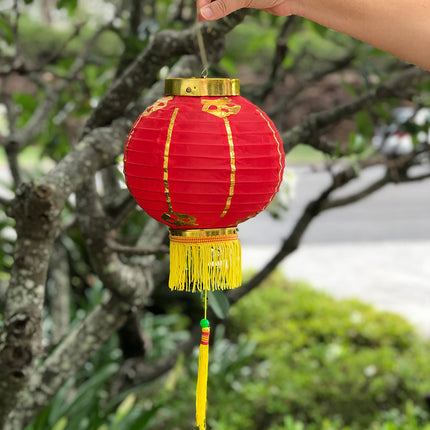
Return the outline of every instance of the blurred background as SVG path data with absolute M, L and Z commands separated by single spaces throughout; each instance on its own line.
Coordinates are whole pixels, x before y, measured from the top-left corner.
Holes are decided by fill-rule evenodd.
M 275 122 L 284 143 L 287 164 L 281 189 L 266 211 L 239 226 L 245 284 L 236 291 L 211 293 L 209 301 L 213 332 L 210 356 L 207 423 L 209 429 L 290 430 L 430 430 L 429 334 L 430 330 L 430 74 L 356 40 L 297 17 L 275 17 L 262 12 L 243 10 L 217 23 L 200 24 L 210 64 L 209 77 L 239 77 L 242 95 L 263 109 Z M 166 228 L 149 219 L 128 194 L 122 173 L 122 153 L 129 129 L 140 112 L 162 95 L 165 77 L 201 76 L 201 63 L 195 34 L 196 14 L 193 0 L 150 1 L 132 0 L 2 0 L 0 4 L 0 430 L 99 430 L 188 429 L 194 426 L 194 396 L 197 368 L 198 322 L 203 312 L 200 295 L 172 294 L 168 289 L 168 237 Z

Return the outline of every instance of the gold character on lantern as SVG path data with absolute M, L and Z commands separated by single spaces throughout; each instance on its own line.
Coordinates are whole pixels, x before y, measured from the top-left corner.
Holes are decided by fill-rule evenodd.
M 143 111 L 142 116 L 147 116 L 158 110 L 162 109 L 166 107 L 168 102 L 173 99 L 173 96 L 165 96 L 157 101 L 153 104 L 146 108 L 144 112 Z
M 202 111 L 206 112 L 221 118 L 225 118 L 231 115 L 237 114 L 240 110 L 241 106 L 235 103 L 227 97 L 216 99 L 202 99 L 202 105 L 203 103 Z

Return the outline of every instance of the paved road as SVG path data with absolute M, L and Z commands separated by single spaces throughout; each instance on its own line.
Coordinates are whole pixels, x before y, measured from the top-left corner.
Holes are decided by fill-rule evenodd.
M 281 268 L 289 278 L 308 280 L 314 287 L 323 289 L 336 297 L 356 297 L 373 304 L 379 308 L 401 314 L 414 323 L 423 334 L 430 336 L 430 180 L 412 184 L 391 185 L 362 201 L 346 207 L 328 211 L 317 218 L 309 229 L 299 250 L 283 262 Z M 297 197 L 283 220 L 275 221 L 267 214 L 262 214 L 240 226 L 240 236 L 243 249 L 243 267 L 261 267 L 276 250 L 282 240 L 286 236 L 308 200 L 329 182 L 324 173 L 311 173 L 310 169 L 297 168 L 298 181 L 296 193 Z M 370 181 L 382 173 L 378 170 L 373 170 L 363 180 Z M 360 187 L 359 183 L 350 187 Z
M 358 242 L 362 241 L 425 240 L 430 240 L 430 180 L 408 184 L 391 184 L 361 201 L 341 208 L 333 209 L 323 213 L 314 220 L 304 238 L 304 243 Z M 267 213 L 263 213 L 239 226 L 243 244 L 256 245 L 278 244 L 288 234 L 307 202 L 318 196 L 322 189 L 329 185 L 329 178 L 326 172 L 313 172 L 310 167 L 300 167 L 292 169 L 297 179 L 296 196 L 289 210 L 280 221 L 275 221 Z M 339 196 L 344 196 L 359 189 L 383 175 L 382 169 L 376 168 L 369 170 L 363 178 L 352 183 L 343 189 Z

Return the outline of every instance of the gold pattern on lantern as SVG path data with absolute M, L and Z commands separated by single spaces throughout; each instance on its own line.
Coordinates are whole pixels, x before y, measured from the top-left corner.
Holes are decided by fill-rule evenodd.
M 179 108 L 175 108 L 169 123 L 164 151 L 163 169 L 163 173 L 164 191 L 168 208 L 168 212 L 164 213 L 161 217 L 163 220 L 173 226 L 179 227 L 180 226 L 192 226 L 196 225 L 196 218 L 192 216 L 185 214 L 174 212 L 171 200 L 169 186 L 168 161 L 169 161 L 170 145 L 171 143 L 173 130 L 177 114 L 178 114 Z
M 258 109 L 255 109 L 266 122 L 268 127 L 269 127 L 273 134 L 273 137 L 277 144 L 277 150 L 279 157 L 279 164 L 278 183 L 270 199 L 267 203 L 263 209 L 264 210 L 273 199 L 277 192 L 281 184 L 282 180 L 282 155 L 281 148 L 282 144 L 278 139 L 276 135 L 275 131 L 269 121 L 265 116 L 263 112 Z
M 242 223 L 254 217 L 259 214 L 260 211 L 256 211 L 258 212 L 255 212 L 248 216 L 244 218 L 242 218 L 236 221 L 234 225 L 231 226 L 237 226 L 237 224 Z
M 228 118 L 231 115 L 239 113 L 241 106 L 235 103 L 229 97 L 224 97 L 216 99 L 202 99 L 202 111 L 223 119 L 225 125 L 229 147 L 230 161 L 230 182 L 229 195 L 228 195 L 225 207 L 221 215 L 221 218 L 225 216 L 230 208 L 233 195 L 234 195 L 236 171 L 235 153 L 232 132 Z
M 173 213 L 173 210 L 170 195 L 168 177 L 168 164 L 170 149 L 170 147 L 175 120 L 179 110 L 179 108 L 175 108 L 170 121 L 168 129 L 164 152 L 163 169 L 163 179 L 165 190 L 165 195 L 169 213 Z
M 202 105 L 203 103 L 202 111 L 203 111 L 221 118 L 227 118 L 228 116 L 237 114 L 240 110 L 242 106 L 235 104 L 232 100 L 227 97 L 216 99 L 202 99 Z
M 168 102 L 174 98 L 173 96 L 166 96 L 158 100 L 153 104 L 146 108 L 144 112 L 143 111 L 142 116 L 147 116 L 158 110 L 162 109 L 166 107 Z
M 124 158 L 123 162 L 124 164 L 124 173 L 127 186 L 128 186 L 128 179 L 126 171 L 128 152 L 128 148 L 131 140 L 135 131 L 143 117 L 142 113 L 136 121 L 131 130 L 127 139 L 126 146 L 125 144 Z
M 230 186 L 229 193 L 225 207 L 220 217 L 224 217 L 227 213 L 231 205 L 232 198 L 234 194 L 235 185 L 236 169 L 235 157 L 234 144 L 233 139 L 232 132 L 228 118 L 224 117 L 223 119 L 225 124 L 229 146 L 230 162 Z
M 197 225 L 196 222 L 196 218 L 190 215 L 175 212 L 171 212 L 169 213 L 165 213 L 161 215 L 162 220 L 171 225 L 176 227 L 185 226 L 193 226 Z

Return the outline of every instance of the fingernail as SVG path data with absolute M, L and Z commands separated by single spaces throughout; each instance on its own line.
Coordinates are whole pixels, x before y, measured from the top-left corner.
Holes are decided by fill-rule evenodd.
M 210 7 L 206 6 L 208 7 L 203 7 L 200 12 L 203 17 L 204 18 L 208 20 L 212 19 L 213 15 L 213 13 Z

